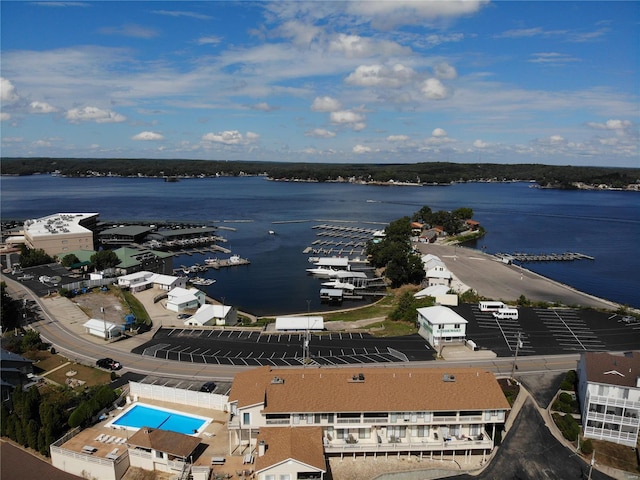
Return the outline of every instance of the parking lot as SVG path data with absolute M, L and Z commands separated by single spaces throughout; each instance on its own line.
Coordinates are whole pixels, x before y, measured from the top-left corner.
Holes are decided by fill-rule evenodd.
M 157 358 L 198 363 L 243 366 L 298 366 L 304 364 L 304 333 L 274 333 L 267 334 L 257 331 L 231 330 L 160 329 L 152 340 L 133 350 L 133 353 L 153 356 Z M 418 335 L 389 338 L 377 338 L 365 333 L 333 333 L 310 334 L 309 353 L 311 363 L 318 365 L 334 365 L 420 361 L 434 360 L 434 350 Z
M 518 356 L 541 355 L 555 355 L 588 351 L 623 351 L 640 349 L 640 322 L 625 322 L 620 315 L 585 309 L 559 309 L 519 308 L 519 319 L 495 319 L 491 312 L 481 312 L 476 304 L 464 304 L 453 309 L 467 320 L 467 339 L 473 340 L 480 349 L 493 351 L 498 357 L 513 357 L 518 348 Z M 259 330 L 160 328 L 150 341 L 134 349 L 134 353 L 170 360 L 198 363 L 238 366 L 298 366 L 304 364 L 304 332 L 288 333 L 265 333 Z M 416 334 L 408 336 L 378 338 L 366 333 L 323 332 L 310 334 L 309 350 L 310 362 L 316 365 L 332 365 L 426 361 L 433 360 L 435 352 L 422 337 Z
M 453 309 L 470 322 L 467 325 L 467 339 L 473 340 L 480 348 L 492 350 L 500 357 L 514 356 L 519 334 L 521 343 L 518 349 L 518 355 L 553 355 L 591 351 L 621 351 L 636 350 L 640 348 L 640 321 L 625 322 L 620 315 L 588 309 L 556 308 L 552 309 L 532 308 L 519 308 L 519 319 L 495 319 L 491 312 L 481 312 L 476 304 L 463 304 Z

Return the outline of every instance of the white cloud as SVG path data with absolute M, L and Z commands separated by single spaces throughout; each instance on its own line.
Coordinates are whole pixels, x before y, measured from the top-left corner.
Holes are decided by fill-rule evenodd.
M 429 99 L 434 100 L 440 100 L 446 98 L 448 94 L 447 88 L 436 78 L 430 78 L 423 82 L 421 90 L 424 95 Z
M 45 102 L 34 101 L 30 103 L 29 108 L 32 113 L 52 113 L 57 112 L 57 109 L 51 105 Z
M 528 62 L 541 64 L 553 66 L 559 66 L 563 65 L 567 63 L 577 62 L 581 60 L 566 54 L 555 52 L 539 52 L 537 53 L 533 53 L 528 61 Z
M 387 137 L 387 141 L 392 142 L 404 142 L 410 139 L 408 135 L 390 135 Z
M 401 64 L 397 64 L 390 68 L 383 65 L 375 64 L 377 65 L 361 65 L 344 80 L 347 83 L 360 86 L 377 86 L 397 88 L 409 83 L 415 76 L 414 70 Z
M 453 19 L 457 17 L 476 13 L 483 5 L 488 4 L 489 0 L 447 1 L 427 1 L 405 0 L 385 1 L 367 0 L 365 1 L 355 1 L 347 3 L 347 11 L 370 20 L 373 27 L 383 29 L 390 29 L 399 25 L 419 25 L 429 21 Z
M 375 40 L 371 38 L 354 35 L 339 34 L 329 42 L 328 49 L 331 52 L 339 53 L 343 55 L 347 58 L 361 58 L 373 56 L 388 56 L 406 54 L 410 53 L 410 49 L 406 48 L 395 42 L 384 40 Z
M 5 112 L 0 112 L 0 121 L 7 121 L 11 119 L 11 115 L 9 113 Z
M 0 100 L 4 103 L 13 103 L 20 99 L 18 95 L 14 86 L 9 80 L 3 77 L 0 77 Z
M 138 134 L 137 134 L 132 137 L 131 136 L 132 140 L 147 141 L 163 140 L 164 136 L 161 134 L 154 132 L 148 131 L 144 131 Z
M 344 124 L 357 123 L 361 122 L 365 119 L 364 115 L 348 110 L 342 110 L 340 111 L 331 112 L 330 117 L 332 123 L 339 124 Z
M 197 39 L 196 43 L 202 45 L 217 44 L 221 43 L 222 39 L 221 37 L 213 35 L 209 35 L 211 36 L 204 36 Z
M 208 20 L 212 18 L 211 16 L 195 12 L 189 11 L 184 11 L 162 10 L 154 10 L 153 13 L 161 15 L 176 17 L 186 17 L 204 20 Z
M 203 135 L 202 139 L 208 142 L 219 143 L 227 145 L 244 145 L 256 141 L 259 137 L 259 135 L 253 132 L 247 132 L 244 137 L 238 130 L 228 130 L 216 133 L 208 133 Z
M 632 122 L 628 120 L 621 120 L 611 119 L 604 123 L 590 122 L 586 123 L 590 127 L 595 129 L 610 130 L 623 130 L 628 128 L 632 126 Z
M 489 143 L 479 139 L 478 139 L 473 142 L 473 147 L 480 149 L 483 149 L 489 147 Z
M 305 132 L 305 136 L 321 138 L 332 138 L 336 136 L 335 132 L 320 128 L 316 128 Z
M 369 147 L 358 144 L 353 147 L 353 153 L 360 154 L 371 153 L 372 151 L 373 150 Z
M 564 143 L 565 141 L 565 140 L 562 136 L 558 135 L 553 135 L 549 137 L 549 142 L 553 144 L 557 144 Z
M 434 70 L 436 77 L 443 79 L 453 79 L 457 78 L 457 73 L 456 68 L 452 66 L 445 62 L 441 62 L 435 66 Z
M 118 123 L 123 122 L 127 119 L 125 116 L 109 110 L 104 110 L 97 107 L 87 106 L 88 107 L 70 109 L 66 112 L 65 116 L 70 122 L 75 123 L 82 121 L 93 121 L 97 123 Z
M 158 36 L 159 32 L 154 29 L 135 24 L 126 24 L 118 27 L 104 27 L 99 29 L 99 33 L 110 35 L 119 35 L 129 37 L 146 39 L 150 39 Z
M 327 96 L 321 97 L 316 97 L 313 102 L 311 106 L 311 111 L 324 112 L 333 112 L 339 110 L 341 107 L 341 103 L 337 99 Z
M 440 128 L 435 128 L 432 132 L 432 136 L 435 137 L 445 137 L 448 135 L 446 131 L 444 129 Z
M 278 108 L 280 107 L 270 105 L 266 102 L 261 102 L 250 106 L 251 109 L 261 111 L 268 112 L 276 110 L 280 109 Z
M 282 36 L 291 40 L 294 45 L 300 45 L 305 46 L 311 44 L 322 32 L 321 28 L 295 20 L 290 20 L 281 25 L 277 32 L 282 35 Z

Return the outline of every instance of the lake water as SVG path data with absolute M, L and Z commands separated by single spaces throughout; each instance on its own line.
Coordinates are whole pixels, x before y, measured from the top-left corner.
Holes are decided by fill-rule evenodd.
M 159 221 L 182 221 L 231 227 L 234 231 L 221 231 L 233 253 L 250 260 L 251 265 L 206 272 L 205 276 L 218 280 L 213 286 L 203 287 L 210 296 L 258 315 L 326 310 L 319 300 L 320 281 L 304 273 L 309 264 L 303 250 L 317 238 L 313 226 L 323 223 L 339 223 L 377 229 L 398 218 L 411 215 L 426 204 L 434 211 L 470 207 L 488 234 L 473 246 L 488 253 L 509 252 L 549 253 L 580 252 L 596 258 L 592 261 L 528 263 L 527 268 L 591 294 L 640 308 L 640 258 L 638 244 L 640 237 L 640 195 L 633 192 L 544 190 L 530 187 L 529 183 L 468 183 L 442 187 L 374 186 L 327 183 L 272 182 L 259 177 L 188 179 L 169 184 L 159 179 L 104 177 L 100 178 L 70 178 L 36 175 L 25 177 L 1 177 L 1 211 L 3 220 L 34 218 L 60 212 L 98 212 L 102 221 L 128 220 L 147 224 Z M 174 266 L 204 263 L 205 255 L 182 256 L 174 258 Z

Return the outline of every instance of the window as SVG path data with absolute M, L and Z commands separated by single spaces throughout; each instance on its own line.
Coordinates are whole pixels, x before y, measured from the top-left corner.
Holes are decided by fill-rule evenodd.
M 456 329 L 460 329 L 460 324 L 454 324 L 454 328 Z
M 156 450 L 155 453 L 156 458 L 163 459 L 164 457 L 164 455 L 162 451 L 160 451 Z
M 289 474 L 280 474 L 279 476 L 279 480 L 289 480 L 291 479 L 291 475 Z
M 358 429 L 358 437 L 362 439 L 366 439 L 371 437 L 371 430 L 367 428 L 362 428 Z
M 250 414 L 249 412 L 245 412 L 244 414 L 243 412 L 243 424 L 247 425 L 250 424 Z

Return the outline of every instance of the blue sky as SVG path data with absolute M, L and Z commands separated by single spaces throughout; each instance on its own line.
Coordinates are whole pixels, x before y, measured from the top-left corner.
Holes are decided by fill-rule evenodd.
M 25 2 L 1 1 L 1 135 L 3 156 L 176 158 L 344 163 L 410 163 L 430 161 L 560 164 L 639 167 L 640 1 L 407 1 L 255 1 Z

